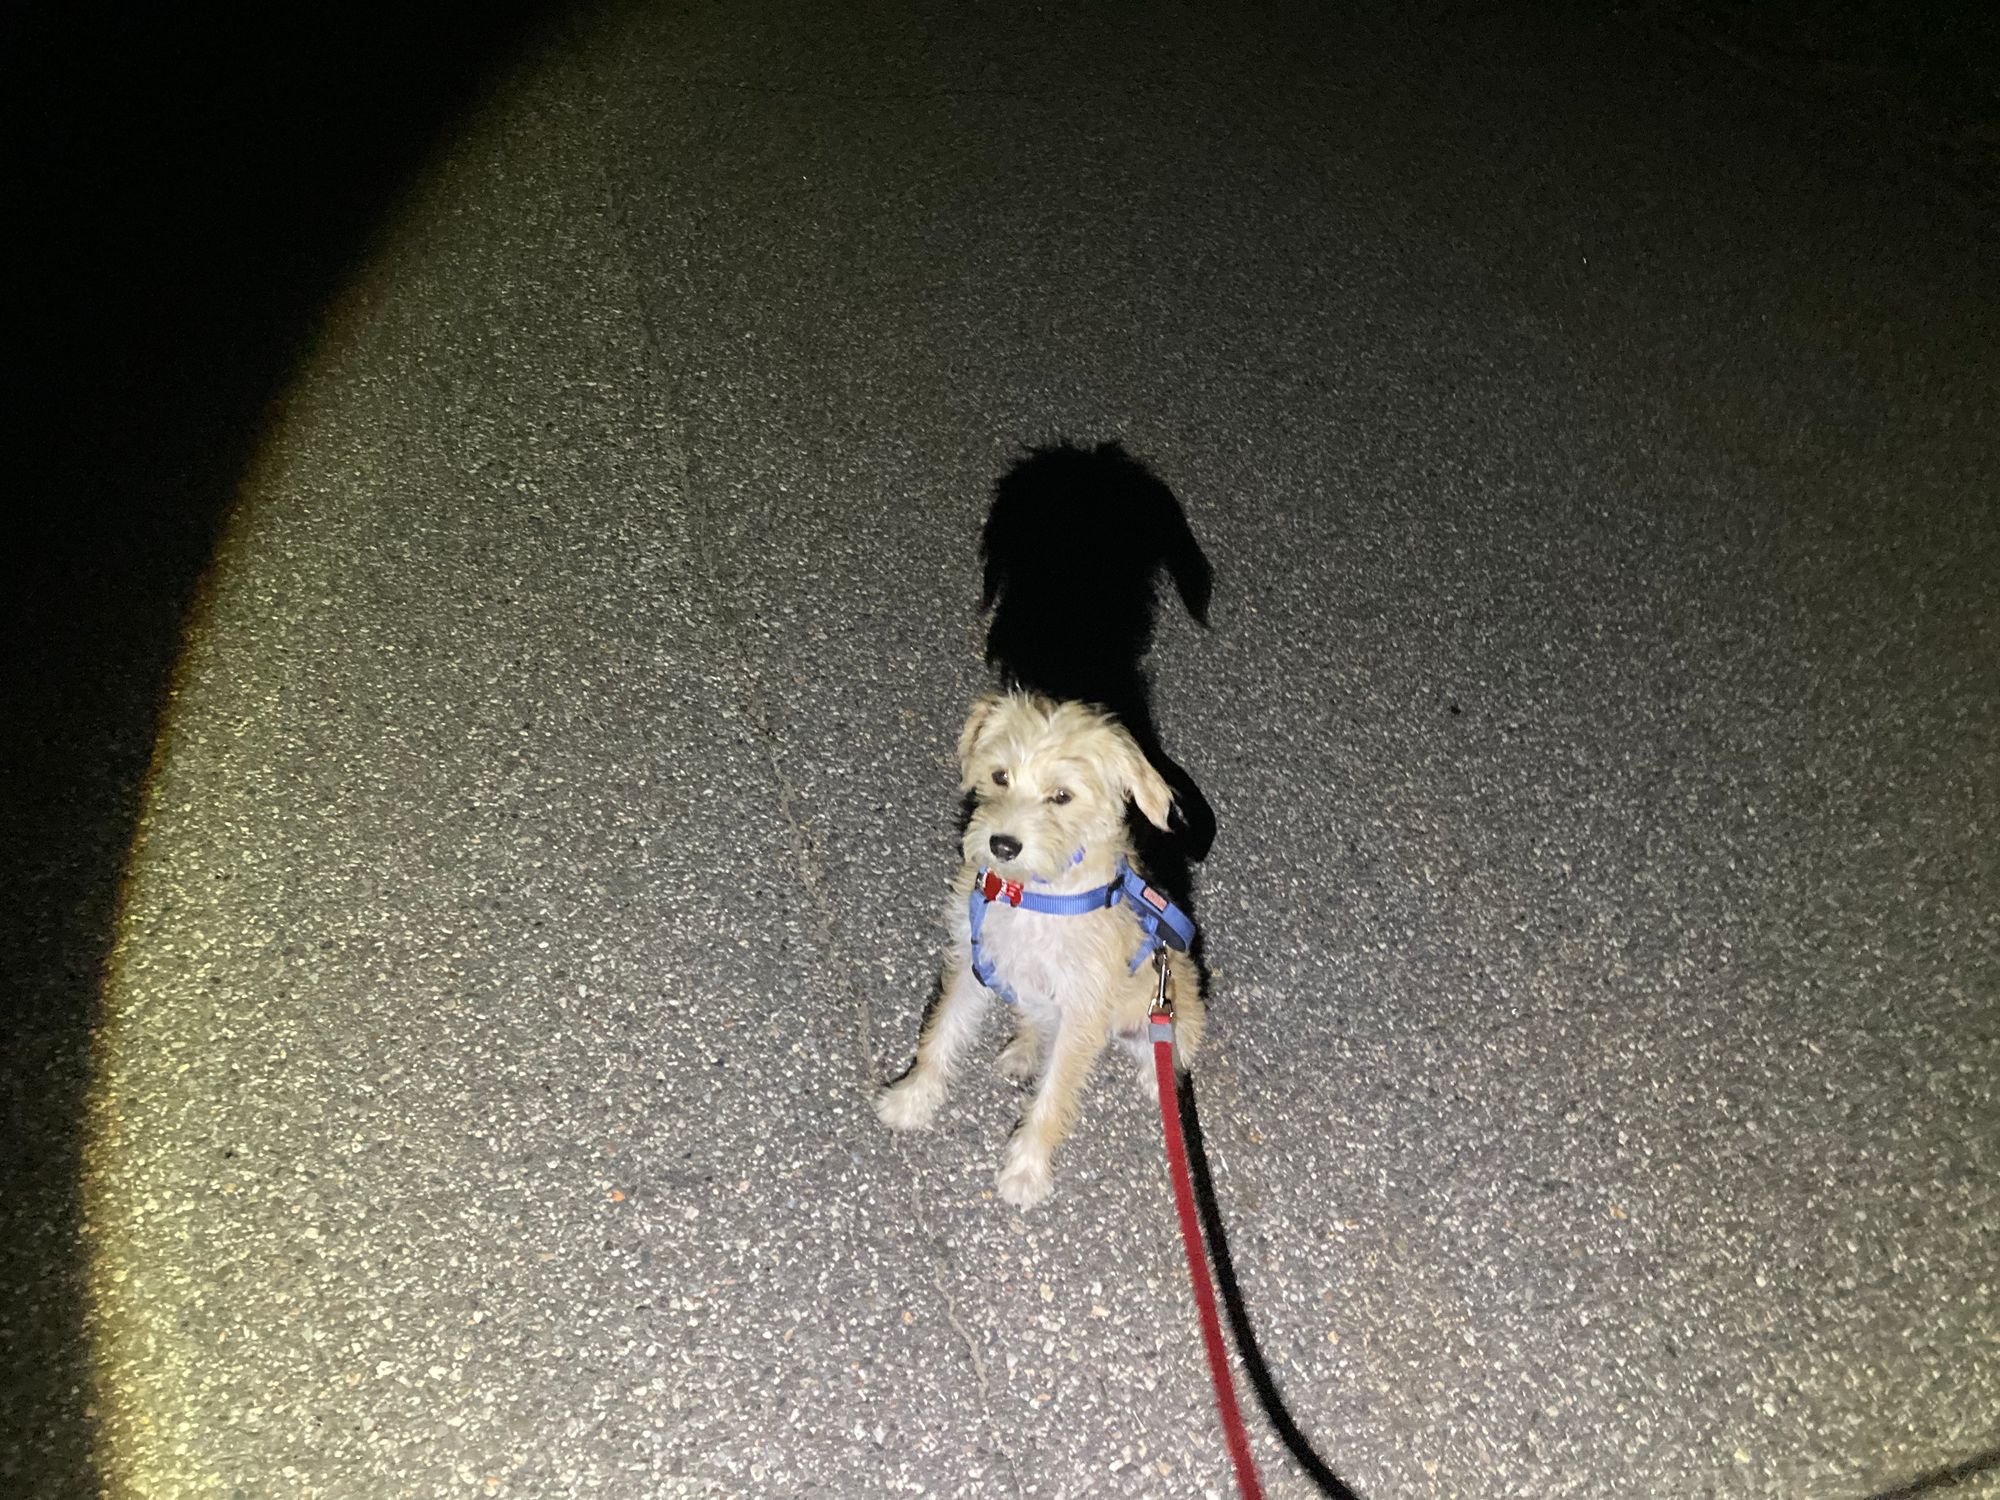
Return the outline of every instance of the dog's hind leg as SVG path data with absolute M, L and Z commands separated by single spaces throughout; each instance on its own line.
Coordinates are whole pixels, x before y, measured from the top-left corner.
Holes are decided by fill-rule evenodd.
M 1040 1029 L 1026 1016 L 1017 1011 L 1014 1016 L 1015 1034 L 997 1059 L 995 1066 L 1002 1076 L 1014 1082 L 1026 1084 L 1034 1081 L 1040 1072 L 1046 1047 L 1046 1041 Z
M 902 1078 L 876 1096 L 875 1105 L 878 1117 L 892 1129 L 907 1130 L 929 1126 L 941 1105 L 954 1064 L 977 1032 L 984 1006 L 986 990 L 963 963 L 953 963 L 948 971 L 940 999 L 923 1025 L 914 1064 Z
M 1117 1033 L 1115 1038 L 1136 1062 L 1135 1077 L 1140 1094 L 1150 1103 L 1158 1104 L 1158 1077 L 1153 1055 L 1153 1046 L 1146 1027 L 1140 1027 Z
M 1052 1156 L 1074 1124 L 1084 1087 L 1108 1036 L 1095 1009 L 1066 1017 L 1056 1030 L 1047 1067 L 1034 1097 L 1008 1145 L 1005 1161 L 996 1182 L 1002 1198 L 1019 1208 L 1031 1207 L 1047 1197 L 1052 1185 Z

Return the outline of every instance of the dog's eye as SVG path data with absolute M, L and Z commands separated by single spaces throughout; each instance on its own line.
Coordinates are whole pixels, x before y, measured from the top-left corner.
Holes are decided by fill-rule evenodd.
M 994 771 L 992 777 L 994 784 L 1001 787 L 1009 786 L 1009 777 L 1006 769 L 1002 768 Z
M 1072 799 L 1072 793 L 1066 789 L 1057 789 L 1050 794 L 1047 800 L 1059 806 L 1068 804 Z

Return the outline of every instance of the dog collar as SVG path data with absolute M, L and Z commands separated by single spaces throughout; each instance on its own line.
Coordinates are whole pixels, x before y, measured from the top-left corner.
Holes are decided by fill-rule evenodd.
M 968 898 L 971 968 L 981 984 L 1012 1006 L 1018 1004 L 1018 998 L 998 977 L 982 950 L 981 931 L 988 908 L 997 900 L 1019 909 L 1050 915 L 1079 915 L 1125 903 L 1141 926 L 1141 941 L 1127 969 L 1133 973 L 1162 946 L 1186 952 L 1197 933 L 1193 919 L 1165 894 L 1147 883 L 1121 858 L 1112 882 L 1082 892 L 1062 894 L 1029 890 L 1022 881 L 1004 879 L 987 867 L 978 871 Z M 1070 862 L 1080 863 L 1082 850 Z
M 974 895 L 984 905 L 1000 899 L 1010 906 L 1047 914 L 1074 915 L 1116 903 L 1121 888 L 1118 880 L 1079 893 L 1059 894 L 1028 890 L 1021 881 L 1004 879 L 992 870 L 982 868 L 975 880 Z

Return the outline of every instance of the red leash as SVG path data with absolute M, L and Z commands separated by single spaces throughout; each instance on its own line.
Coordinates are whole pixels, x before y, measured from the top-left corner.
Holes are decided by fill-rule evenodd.
M 1244 1500 L 1263 1500 L 1263 1493 L 1238 1405 L 1218 1314 L 1216 1299 L 1202 1242 L 1178 1108 L 1174 1050 L 1173 1012 L 1166 998 L 1167 977 L 1164 950 L 1155 953 L 1159 972 L 1159 992 L 1151 1016 L 1150 1036 L 1152 1040 L 1162 1122 L 1177 1211 L 1208 1362 L 1228 1448 Z

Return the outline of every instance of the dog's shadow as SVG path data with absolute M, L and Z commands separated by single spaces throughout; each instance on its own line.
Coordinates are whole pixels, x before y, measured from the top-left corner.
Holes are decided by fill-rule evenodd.
M 1164 572 L 1193 619 L 1205 628 L 1214 575 L 1177 499 L 1165 483 L 1113 441 L 1088 449 L 1064 442 L 1030 451 L 999 479 L 981 537 L 982 610 L 991 610 L 985 655 L 1005 686 L 1101 705 L 1119 719 L 1174 792 L 1174 827 L 1164 833 L 1128 809 L 1134 847 L 1145 875 L 1192 913 L 1191 864 L 1205 858 L 1217 832 L 1214 812 L 1193 776 L 1164 750 L 1153 714 L 1150 681 L 1142 665 L 1152 642 L 1158 602 L 1157 581 Z

